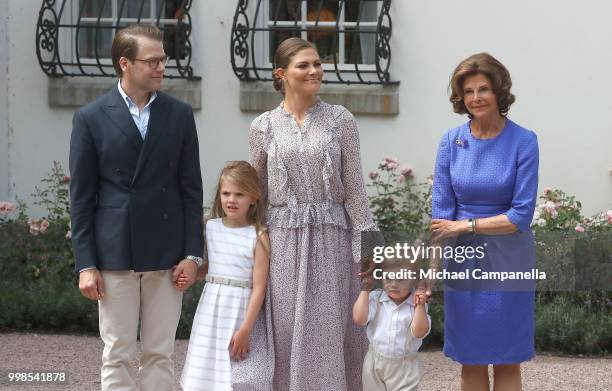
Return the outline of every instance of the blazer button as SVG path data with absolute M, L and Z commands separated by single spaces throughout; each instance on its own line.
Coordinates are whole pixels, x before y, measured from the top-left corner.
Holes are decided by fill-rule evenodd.
M 163 217 L 164 220 L 167 220 L 168 218 L 168 214 L 167 213 L 163 213 L 162 217 Z
M 171 160 L 168 164 L 169 167 L 173 167 L 173 163 Z
M 121 174 L 121 170 L 119 168 L 115 168 L 114 171 L 115 174 L 119 175 Z
M 162 187 L 161 190 L 164 194 L 167 190 L 166 187 Z

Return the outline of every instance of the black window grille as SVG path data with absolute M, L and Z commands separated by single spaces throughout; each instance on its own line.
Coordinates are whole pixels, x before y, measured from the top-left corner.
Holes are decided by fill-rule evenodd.
M 300 37 L 314 43 L 322 60 L 325 73 L 324 83 L 359 84 L 380 84 L 387 85 L 400 83 L 391 79 L 389 69 L 391 61 L 391 51 L 390 42 L 392 27 L 390 12 L 391 0 L 239 0 L 233 20 L 231 40 L 231 61 L 234 72 L 239 79 L 245 81 L 271 81 L 273 55 L 279 43 L 290 36 Z
M 111 46 L 113 37 L 117 30 L 133 23 L 151 23 L 156 25 L 164 32 L 164 48 L 171 61 L 166 67 L 166 77 L 184 79 L 201 79 L 194 75 L 191 64 L 192 56 L 192 47 L 190 39 L 192 24 L 190 12 L 192 0 L 43 0 L 38 17 L 36 33 L 36 52 L 41 69 L 50 77 L 72 76 L 107 77 L 116 77 L 111 60 Z

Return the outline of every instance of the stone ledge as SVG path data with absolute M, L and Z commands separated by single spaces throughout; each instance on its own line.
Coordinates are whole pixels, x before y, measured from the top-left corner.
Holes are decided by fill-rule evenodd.
M 104 78 L 78 78 L 65 77 L 61 78 L 49 78 L 48 89 L 48 102 L 50 107 L 80 107 L 94 100 L 105 93 L 116 83 L 116 79 Z M 190 104 L 194 110 L 200 110 L 202 107 L 202 93 L 200 80 L 193 81 L 178 79 L 164 79 L 162 91 Z
M 399 91 L 398 86 L 366 85 L 327 85 L 323 84 L 319 95 L 322 100 L 331 104 L 341 104 L 354 114 L 397 115 L 399 111 Z M 250 112 L 262 112 L 275 108 L 282 99 L 280 93 L 274 89 L 271 82 L 240 82 L 240 110 Z

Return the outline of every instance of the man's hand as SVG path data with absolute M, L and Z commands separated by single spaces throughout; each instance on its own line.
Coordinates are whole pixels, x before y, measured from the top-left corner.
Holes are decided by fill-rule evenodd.
M 96 269 L 89 269 L 79 273 L 79 288 L 83 296 L 89 299 L 94 300 L 99 300 L 103 298 L 105 294 L 104 291 L 104 283 L 100 271 Z
M 196 263 L 192 261 L 187 259 L 183 259 L 174 269 L 172 275 L 172 279 L 176 289 L 180 292 L 184 291 L 188 288 L 195 283 L 197 272 L 197 267 Z

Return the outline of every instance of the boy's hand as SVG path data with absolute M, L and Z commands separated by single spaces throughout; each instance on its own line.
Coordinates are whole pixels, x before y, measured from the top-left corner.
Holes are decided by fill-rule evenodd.
M 240 328 L 233 336 L 230 342 L 229 349 L 230 347 L 230 355 L 233 360 L 239 361 L 245 359 L 249 351 L 250 332 L 247 331 Z

